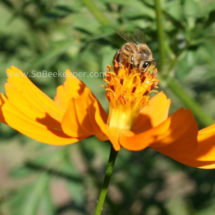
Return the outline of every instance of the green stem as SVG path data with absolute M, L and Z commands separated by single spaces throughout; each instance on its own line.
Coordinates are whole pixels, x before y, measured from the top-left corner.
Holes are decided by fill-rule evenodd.
M 169 81 L 168 79 L 168 86 L 177 97 L 182 101 L 184 105 L 192 110 L 197 119 L 201 124 L 202 126 L 206 126 L 210 125 L 214 123 L 212 119 L 203 111 L 197 102 L 196 102 L 186 94 L 186 93 L 174 79 L 170 79 Z
M 96 209 L 95 214 L 93 215 L 100 215 L 102 211 L 106 196 L 108 189 L 109 184 L 113 171 L 115 162 L 118 152 L 114 150 L 114 149 L 111 144 L 111 150 L 107 166 L 104 180 L 102 188 L 100 194 Z
M 185 106 L 191 109 L 198 120 L 201 124 L 203 126 L 207 126 L 211 124 L 213 124 L 213 120 L 202 110 L 198 103 L 188 96 L 187 94 L 174 79 L 169 79 L 168 84 L 168 86 L 175 95 L 182 101 Z M 182 51 L 180 55 L 175 59 L 170 67 L 168 72 L 164 75 L 165 57 L 165 37 L 163 23 L 163 18 L 161 5 L 160 0 L 154 0 L 156 15 L 157 28 L 157 32 L 159 47 L 160 68 L 158 69 L 163 73 L 160 73 L 164 76 L 161 78 L 167 79 L 167 77 L 171 71 L 186 48 Z
M 99 21 L 102 24 L 106 25 L 110 25 L 110 21 L 106 18 L 100 10 L 94 3 L 92 0 L 82 0 L 82 2 L 92 13 Z
M 160 66 L 159 70 L 162 71 L 163 71 L 165 62 L 165 37 L 163 23 L 163 19 L 162 10 L 160 2 L 160 0 L 154 0 L 156 16 L 157 28 L 157 35 L 159 47 L 159 60 Z

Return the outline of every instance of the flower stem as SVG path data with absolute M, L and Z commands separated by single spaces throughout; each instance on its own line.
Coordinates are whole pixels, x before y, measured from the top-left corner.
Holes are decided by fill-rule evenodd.
M 97 205 L 96 210 L 94 215 L 101 215 L 101 213 L 103 209 L 103 207 L 105 200 L 108 189 L 109 184 L 113 171 L 115 162 L 118 152 L 114 150 L 113 146 L 111 144 L 111 151 L 110 153 L 108 162 L 106 170 L 105 176 L 102 187 L 99 198 Z
M 170 79 L 168 82 L 168 86 L 171 90 L 183 103 L 186 107 L 190 108 L 196 117 L 196 119 L 201 123 L 199 124 L 203 127 L 208 126 L 214 123 L 213 119 L 207 115 L 208 114 L 204 111 L 202 109 L 199 105 L 195 100 L 188 96 L 181 86 L 173 79 Z
M 161 5 L 160 0 L 154 0 L 156 16 L 157 28 L 157 34 L 159 46 L 159 60 L 160 66 L 159 70 L 162 71 L 163 71 L 165 62 L 165 37 L 163 23 L 163 18 Z

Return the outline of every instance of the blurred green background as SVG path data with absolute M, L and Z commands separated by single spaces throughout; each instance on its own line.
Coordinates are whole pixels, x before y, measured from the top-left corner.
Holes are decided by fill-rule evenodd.
M 114 32 L 113 28 L 117 28 L 126 32 L 132 32 L 136 27 L 144 32 L 148 44 L 152 50 L 158 66 L 160 79 L 159 90 L 163 90 L 172 99 L 171 113 L 182 106 L 192 109 L 200 129 L 214 122 L 215 113 L 215 0 L 161 0 L 162 13 L 157 0 L 84 0 L 80 1 L 52 0 L 19 0 L 0 0 L 0 91 L 4 92 L 4 84 L 6 80 L 5 69 L 13 65 L 29 74 L 33 71 L 62 72 L 68 68 L 75 72 L 100 73 L 105 72 L 106 66 L 112 63 L 112 59 L 115 53 L 125 42 Z M 82 215 L 93 214 L 97 201 L 109 153 L 109 145 L 104 142 L 99 142 L 93 137 L 76 144 L 59 147 L 42 144 L 21 135 L 4 124 L 0 124 L 0 215 Z M 214 185 L 215 170 L 202 170 L 182 165 L 151 149 L 138 152 L 132 152 L 122 149 L 118 156 L 103 213 L 105 215 L 210 215 L 215 214 L 215 206 Z M 39 88 L 53 98 L 55 94 L 56 87 L 64 81 L 62 77 L 36 77 L 31 79 Z M 104 108 L 108 111 L 108 104 L 102 86 L 103 82 L 102 77 L 86 78 L 81 78 L 92 90 L 99 99 Z

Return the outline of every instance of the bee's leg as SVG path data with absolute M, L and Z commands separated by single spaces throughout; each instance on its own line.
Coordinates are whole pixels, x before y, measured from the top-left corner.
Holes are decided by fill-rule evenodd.
M 119 60 L 118 64 L 119 70 L 121 67 L 121 62 Z
M 129 64 L 129 67 L 130 73 L 134 67 L 134 65 L 133 64 Z
M 139 64 L 140 66 L 139 62 L 135 67 L 137 72 L 141 71 L 139 69 Z
M 121 54 L 119 52 L 118 56 L 118 60 L 117 58 L 118 62 L 118 64 L 119 70 L 121 67 L 121 63 L 122 65 L 121 61 L 122 63 Z
M 120 55 L 120 50 L 118 50 L 115 55 L 113 59 L 113 65 L 114 67 L 118 67 L 120 63 L 121 58 Z
M 128 67 L 130 71 L 130 73 L 135 66 L 134 63 L 134 58 L 132 54 L 129 59 Z
M 120 58 L 120 52 L 118 51 L 115 55 L 113 59 L 113 65 L 115 73 L 117 74 L 119 69 L 120 69 L 121 65 Z
M 119 63 L 120 61 L 120 54 L 121 53 L 117 52 L 114 57 L 114 63 Z

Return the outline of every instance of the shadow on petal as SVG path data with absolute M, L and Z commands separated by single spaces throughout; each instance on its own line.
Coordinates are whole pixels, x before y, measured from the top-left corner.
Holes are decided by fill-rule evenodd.
M 150 99 L 148 105 L 145 106 L 141 111 L 139 115 L 136 120 L 135 119 L 134 125 L 132 130 L 137 134 L 137 133 L 141 133 L 159 125 L 160 124 L 168 118 L 168 115 L 171 101 L 167 97 L 163 92 L 161 92 L 157 94 Z
M 63 85 L 58 86 L 55 98 L 54 97 L 54 102 L 57 104 L 66 111 L 68 107 L 69 102 L 71 98 L 76 98 L 83 95 L 85 91 L 90 91 L 90 90 L 83 82 L 79 80 L 74 76 L 70 70 L 66 70 L 66 79 Z
M 54 134 L 54 135 L 64 138 L 71 138 L 71 137 L 64 133 L 62 130 L 60 122 L 59 122 L 53 118 L 47 113 L 45 113 L 45 117 L 43 118 L 37 118 L 36 121 L 41 124 L 45 126 L 46 126 L 47 130 L 48 130 Z
M 125 130 L 121 132 L 120 137 L 120 144 L 125 148 L 129 150 L 136 151 L 142 150 L 147 147 L 151 147 L 155 149 L 162 149 L 166 151 L 170 154 L 176 154 L 182 151 L 188 153 L 193 152 L 197 145 L 197 124 L 192 114 L 189 110 L 180 109 L 172 115 L 169 118 L 159 125 L 140 134 L 136 134 L 132 132 Z

